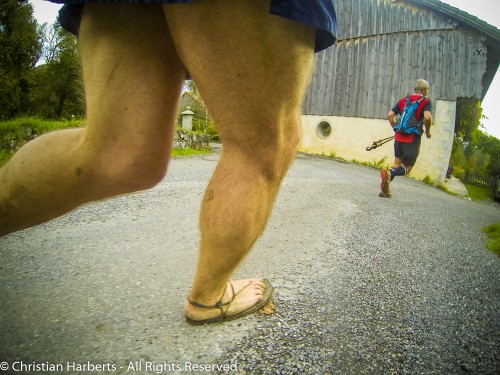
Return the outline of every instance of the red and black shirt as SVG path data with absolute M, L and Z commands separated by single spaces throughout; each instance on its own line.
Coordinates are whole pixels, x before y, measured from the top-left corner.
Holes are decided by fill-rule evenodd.
M 432 106 L 430 101 L 428 98 L 424 98 L 420 103 L 417 109 L 415 114 L 417 121 L 421 120 L 423 116 L 423 112 L 432 110 Z M 396 132 L 395 135 L 395 140 L 399 142 L 406 143 L 411 143 L 415 140 L 415 136 L 420 137 L 419 135 L 412 134 L 406 135 Z M 397 115 L 402 113 L 404 109 L 406 101 L 406 97 L 402 97 L 391 110 Z M 409 99 L 413 102 L 418 100 L 423 96 L 420 94 L 412 94 Z

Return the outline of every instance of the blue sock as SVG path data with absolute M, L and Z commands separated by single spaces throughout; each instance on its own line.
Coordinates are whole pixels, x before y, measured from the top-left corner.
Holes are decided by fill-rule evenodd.
M 397 168 L 391 168 L 390 171 L 391 181 L 397 176 L 404 176 L 406 173 L 406 168 L 402 166 L 401 166 Z

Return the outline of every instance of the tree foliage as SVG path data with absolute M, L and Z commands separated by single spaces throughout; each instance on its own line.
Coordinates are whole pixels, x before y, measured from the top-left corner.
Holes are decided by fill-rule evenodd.
M 200 93 L 193 80 L 186 80 L 184 87 L 184 92 L 182 96 L 181 111 L 188 109 L 195 113 L 193 121 L 193 130 L 198 132 L 210 134 L 212 140 L 220 140 L 214 123 L 209 114 L 206 106 Z M 179 125 L 181 122 L 181 114 L 178 120 Z
M 6 120 L 23 115 L 32 115 L 48 119 L 57 119 L 74 116 L 79 117 L 84 115 L 84 95 L 81 68 L 76 38 L 61 28 L 58 23 L 51 25 L 38 25 L 33 16 L 33 7 L 30 3 L 16 0 L 0 0 L 0 119 Z
M 32 113 L 43 118 L 56 119 L 74 116 L 79 117 L 84 115 L 84 94 L 80 60 L 76 37 L 61 28 L 57 23 L 51 26 L 44 25 L 45 35 L 43 53 L 43 57 L 45 64 L 37 66 L 33 73 L 34 87 L 32 93 Z
M 454 174 L 467 182 L 470 175 L 500 175 L 500 140 L 492 136 L 486 134 L 482 131 L 481 119 L 484 118 L 480 103 L 477 99 L 471 98 L 459 98 L 457 101 L 457 112 L 455 126 L 455 135 L 450 163 L 454 168 Z
M 496 176 L 500 176 L 500 139 L 490 135 L 480 132 L 478 139 L 478 148 L 485 154 L 489 156 L 487 168 L 487 173 Z
M 28 106 L 31 81 L 31 73 L 40 56 L 41 50 L 41 39 L 40 30 L 34 17 L 32 5 L 27 2 L 20 2 L 16 0 L 1 0 L 0 5 L 0 118 L 5 119 L 13 118 L 23 112 Z

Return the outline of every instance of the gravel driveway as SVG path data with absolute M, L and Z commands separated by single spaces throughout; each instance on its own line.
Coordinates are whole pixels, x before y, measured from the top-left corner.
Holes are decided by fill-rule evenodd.
M 185 323 L 181 308 L 189 290 L 197 255 L 198 234 L 197 213 L 204 189 L 220 155 L 217 150 L 210 155 L 173 159 L 167 178 L 152 190 L 88 205 L 49 223 L 0 238 L 0 368 L 11 374 L 25 372 L 44 373 L 140 373 L 147 374 L 199 372 L 249 374 L 500 374 L 500 259 L 484 248 L 486 237 L 480 229 L 500 219 L 500 205 L 474 203 L 408 178 L 398 178 L 392 185 L 393 199 L 378 198 L 379 176 L 378 170 L 331 159 L 299 155 L 285 180 L 267 230 L 238 271 L 236 277 L 264 276 L 277 288 L 273 297 L 278 310 L 272 316 L 256 314 L 228 323 L 194 327 Z

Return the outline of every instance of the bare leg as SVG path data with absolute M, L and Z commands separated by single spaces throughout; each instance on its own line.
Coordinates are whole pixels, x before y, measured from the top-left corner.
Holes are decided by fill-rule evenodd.
M 56 132 L 45 135 L 27 144 L 0 171 L 0 235 L 38 224 L 58 216 L 86 202 L 109 196 L 147 188 L 160 181 L 166 171 L 171 144 L 178 99 L 185 72 L 175 50 L 160 6 L 146 5 L 86 4 L 80 31 L 80 47 L 83 65 L 87 105 L 87 128 Z
M 401 159 L 396 157 L 391 168 L 397 168 L 401 166 L 403 166 L 402 160 Z
M 190 299 L 205 305 L 213 305 L 219 300 L 229 278 L 264 229 L 281 182 L 294 157 L 300 138 L 300 105 L 312 71 L 314 36 L 313 30 L 294 22 L 268 14 L 269 1 L 242 0 L 236 2 L 227 0 L 199 1 L 183 6 L 165 5 L 165 13 L 179 54 L 198 87 L 216 123 L 223 145 L 222 156 L 205 193 L 200 215 L 201 245 L 198 265 Z M 231 306 L 234 313 L 246 309 L 261 299 L 264 285 L 257 280 L 242 280 L 235 285 L 236 292 L 249 282 L 253 285 L 243 291 Z M 186 315 L 194 319 L 209 318 L 220 313 L 219 309 L 205 310 L 186 303 L 185 308 Z

